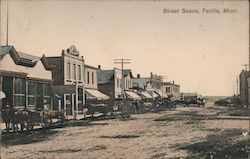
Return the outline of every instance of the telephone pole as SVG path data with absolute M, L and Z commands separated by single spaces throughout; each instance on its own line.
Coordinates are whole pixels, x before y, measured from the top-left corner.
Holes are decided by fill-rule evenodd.
M 161 86 L 162 96 L 162 100 L 164 97 L 164 86 L 163 82 L 164 84 L 164 79 L 167 79 L 167 76 L 161 76 L 161 81 L 162 79 L 161 83 L 162 82 Z M 166 90 L 165 93 L 166 95 Z
M 236 86 L 237 84 L 236 89 L 236 96 L 240 95 L 239 94 L 239 83 L 237 75 L 236 78 Z
M 1 45 L 1 41 L 2 37 L 1 39 L 2 35 L 1 32 L 2 34 L 1 29 L 2 28 L 1 25 L 2 18 L 1 15 L 2 9 L 1 5 L 2 1 L 0 0 L 0 47 Z
M 121 64 L 122 78 L 122 95 L 125 100 L 125 88 L 124 85 L 125 87 L 124 82 L 124 77 L 123 72 L 124 68 L 124 64 L 130 64 L 131 63 L 131 59 L 125 59 L 121 58 L 123 59 L 114 59 L 114 64 Z
M 8 0 L 7 1 L 7 24 L 6 37 L 6 44 L 8 47 L 8 32 L 9 28 L 8 30 L 9 25 L 8 27 L 9 23 L 8 25 L 9 21 L 9 6 L 8 2 L 9 4 Z
M 248 68 L 247 70 L 247 66 L 249 66 L 249 64 L 243 64 L 245 65 L 241 65 L 245 67 L 245 71 L 247 72 Z

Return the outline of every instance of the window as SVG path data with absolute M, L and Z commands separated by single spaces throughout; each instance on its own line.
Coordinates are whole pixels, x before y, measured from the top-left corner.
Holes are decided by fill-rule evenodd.
M 25 79 L 21 78 L 14 78 L 14 97 L 13 95 L 14 101 L 14 107 L 25 107 L 26 103 L 25 97 L 26 89 L 26 84 Z
M 117 79 L 117 88 L 119 88 L 119 79 Z
M 28 85 L 28 106 L 30 106 L 35 107 L 36 103 L 35 102 L 35 83 L 33 82 L 29 82 Z
M 46 109 L 50 109 L 51 107 L 51 85 L 49 84 L 44 84 L 44 88 L 43 86 L 44 90 L 44 105 Z
M 172 92 L 170 90 L 170 87 L 166 87 L 166 92 L 168 93 Z
M 67 71 L 66 69 L 67 73 L 67 78 L 70 79 L 71 77 L 71 71 L 70 62 L 67 62 Z
M 94 72 L 92 72 L 92 84 L 94 84 Z
M 78 80 L 81 81 L 81 65 L 78 65 Z
M 91 83 L 90 82 L 90 76 L 89 78 L 90 74 L 88 70 L 87 72 L 87 84 Z
M 73 64 L 73 77 L 75 81 L 76 79 L 76 64 Z

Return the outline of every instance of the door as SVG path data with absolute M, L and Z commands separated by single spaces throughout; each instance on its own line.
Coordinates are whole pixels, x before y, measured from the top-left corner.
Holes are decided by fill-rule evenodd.
M 72 95 L 70 94 L 65 94 L 65 105 L 66 109 L 65 107 L 66 111 L 66 115 L 73 115 L 72 106 Z

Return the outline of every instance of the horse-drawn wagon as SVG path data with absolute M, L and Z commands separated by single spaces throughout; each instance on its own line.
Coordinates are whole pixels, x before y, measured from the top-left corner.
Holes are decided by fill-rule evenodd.
M 40 126 L 43 128 L 47 128 L 53 125 L 52 119 L 56 119 L 60 124 L 64 124 L 65 121 L 64 112 L 62 111 L 48 110 L 32 111 L 26 108 L 24 109 L 16 109 L 7 106 L 6 108 L 2 110 L 2 118 L 4 123 L 5 121 L 6 128 L 6 132 L 14 132 L 26 130 L 33 130 L 34 126 Z

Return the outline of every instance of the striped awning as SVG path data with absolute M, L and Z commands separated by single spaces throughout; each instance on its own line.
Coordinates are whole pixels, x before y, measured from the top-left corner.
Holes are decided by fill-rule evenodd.
M 87 97 L 87 99 L 91 99 L 104 100 L 110 99 L 110 97 L 104 94 L 98 90 L 94 89 L 85 89 Z
M 125 91 L 125 93 L 129 99 L 137 100 L 141 100 L 141 97 L 137 94 L 135 92 L 129 91 Z
M 152 93 L 152 97 L 155 98 L 159 97 L 159 95 L 157 93 L 153 92 Z
M 152 99 L 153 97 L 148 93 L 144 91 L 145 92 L 141 92 L 141 95 L 143 99 Z

